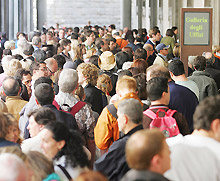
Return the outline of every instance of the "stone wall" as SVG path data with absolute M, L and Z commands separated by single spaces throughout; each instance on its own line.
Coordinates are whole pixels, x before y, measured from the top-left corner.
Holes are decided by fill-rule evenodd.
M 56 23 L 60 23 L 60 27 L 66 26 L 67 27 L 73 27 L 77 26 L 82 27 L 86 25 L 87 25 L 88 21 L 91 21 L 91 25 L 105 25 L 107 26 L 114 23 L 116 26 L 116 28 L 121 28 L 120 16 L 121 6 L 120 0 L 47 0 L 47 25 L 49 26 L 53 25 L 54 27 Z

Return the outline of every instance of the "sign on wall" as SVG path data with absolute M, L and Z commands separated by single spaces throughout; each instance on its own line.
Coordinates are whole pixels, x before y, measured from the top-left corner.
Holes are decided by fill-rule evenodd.
M 210 25 L 209 21 L 210 17 L 210 13 L 208 12 L 184 12 L 184 40 L 183 44 L 186 45 L 209 45 L 210 43 L 210 34 L 209 36 L 210 30 Z

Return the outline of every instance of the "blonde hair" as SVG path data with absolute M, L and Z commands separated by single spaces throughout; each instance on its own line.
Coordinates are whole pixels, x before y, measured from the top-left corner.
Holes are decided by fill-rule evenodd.
M 103 75 L 99 75 L 97 81 L 97 87 L 101 90 L 106 94 L 110 92 L 111 92 L 112 88 L 112 84 L 111 79 L 107 74 L 101 74 Z
M 173 50 L 173 54 L 175 57 L 179 57 L 180 59 L 181 51 L 181 47 L 179 45 L 175 45 L 177 46 L 174 46 Z
M 26 154 L 23 153 L 21 149 L 17 146 L 8 146 L 6 147 L 1 147 L 0 150 L 0 154 L 6 153 L 10 153 L 16 155 L 20 158 L 21 158 L 23 162 L 26 162 L 27 161 L 27 157 Z
M 30 71 L 30 65 L 31 65 L 33 61 L 27 58 L 28 59 L 24 59 L 19 62 L 22 64 L 22 68 L 26 70 Z
M 99 72 L 99 70 L 94 64 L 88 63 L 82 63 L 77 67 L 77 71 L 81 71 L 83 75 L 86 79 L 87 83 L 89 83 L 93 85 L 94 86 L 96 86 Z
M 15 59 L 11 59 L 8 63 L 3 64 L 3 68 L 6 75 L 9 76 L 14 76 L 14 75 L 17 70 L 17 69 L 22 68 L 22 65 L 19 60 Z
M 32 181 L 39 181 L 44 179 L 47 178 L 48 175 L 54 172 L 54 169 L 52 161 L 51 161 L 45 157 L 42 153 L 35 151 L 31 151 L 27 153 L 27 158 L 29 166 L 33 172 L 33 176 Z
M 122 91 L 127 89 L 133 92 L 136 92 L 137 90 L 137 85 L 136 81 L 133 77 L 127 76 L 126 75 L 124 76 L 117 81 L 116 88 L 116 92 L 120 91 L 118 90 Z

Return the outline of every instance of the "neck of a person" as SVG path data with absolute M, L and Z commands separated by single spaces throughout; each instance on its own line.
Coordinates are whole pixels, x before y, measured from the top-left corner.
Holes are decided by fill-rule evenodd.
M 124 129 L 123 133 L 126 134 L 139 125 L 140 124 L 128 123 L 130 124 L 126 126 L 128 127 L 124 128 Z
M 208 131 L 203 129 L 197 130 L 199 129 L 195 129 L 192 134 L 193 135 L 201 136 L 206 137 L 212 138 L 215 139 L 214 134 L 211 130 Z
M 174 76 L 171 78 L 175 81 L 188 81 L 188 80 L 185 75 L 186 74 L 183 74 L 178 76 Z
M 151 101 L 151 104 L 152 106 L 157 105 L 168 105 L 167 101 L 163 99 L 159 99 L 161 100 Z

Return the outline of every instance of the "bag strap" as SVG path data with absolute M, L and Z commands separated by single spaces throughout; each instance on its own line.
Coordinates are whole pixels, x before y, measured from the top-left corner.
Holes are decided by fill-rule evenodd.
M 175 110 L 169 109 L 166 113 L 168 116 L 173 117 L 174 113 L 178 112 Z
M 152 119 L 155 119 L 156 117 L 156 115 L 152 110 L 148 109 L 142 113 L 144 113 L 144 114 Z
M 54 100 L 52 104 L 58 109 L 56 110 L 60 110 L 61 109 L 59 105 L 58 104 L 54 98 Z
M 70 113 L 71 113 L 74 117 L 76 113 L 83 107 L 85 107 L 83 106 L 87 103 L 80 101 L 78 101 L 71 109 Z
M 118 118 L 117 114 L 117 110 L 115 106 L 113 105 L 115 104 L 111 104 L 107 106 L 107 108 L 109 111 L 113 116 L 114 117 L 117 119 Z
M 60 165 L 57 165 L 63 172 L 65 175 L 69 180 L 70 181 L 72 181 L 72 178 L 68 172 L 65 168 L 66 167 L 64 167 L 59 164 Z

